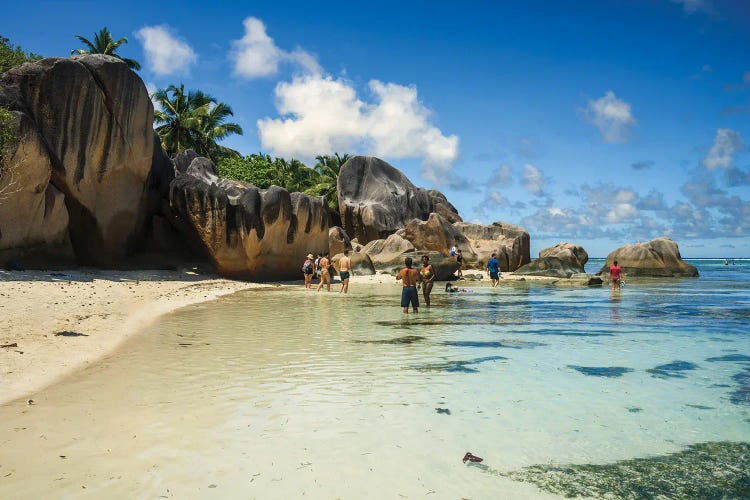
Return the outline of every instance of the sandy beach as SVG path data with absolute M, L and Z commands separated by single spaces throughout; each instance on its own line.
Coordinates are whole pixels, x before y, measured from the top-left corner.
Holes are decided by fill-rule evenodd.
M 244 289 L 270 285 L 220 279 L 211 275 L 202 275 L 190 270 L 176 271 L 120 271 L 76 270 L 57 272 L 34 271 L 14 272 L 0 272 L 0 314 L 3 320 L 0 330 L 0 372 L 2 379 L 0 404 L 29 395 L 73 372 L 112 353 L 122 342 L 161 315 L 188 305 L 209 300 Z

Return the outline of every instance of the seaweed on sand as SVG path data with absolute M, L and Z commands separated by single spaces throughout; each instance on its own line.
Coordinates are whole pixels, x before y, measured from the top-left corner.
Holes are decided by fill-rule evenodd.
M 501 356 L 487 356 L 470 360 L 448 361 L 437 363 L 415 366 L 410 367 L 420 371 L 437 371 L 452 372 L 477 373 L 478 370 L 469 366 L 489 361 L 502 360 L 509 359 Z
M 556 466 L 548 465 L 535 465 L 516 471 L 495 473 L 519 481 L 530 482 L 547 491 L 569 497 L 584 496 L 598 498 L 617 498 L 650 499 L 655 498 L 688 499 L 702 498 L 707 499 L 750 498 L 750 442 L 708 442 L 693 445 L 682 451 L 667 455 L 618 461 L 612 464 L 598 465 L 589 464 Z
M 626 373 L 634 371 L 632 368 L 622 367 L 591 367 L 572 365 L 568 365 L 568 367 L 586 375 L 593 376 L 614 378 L 615 377 L 620 377 Z
M 674 361 L 674 362 L 657 366 L 654 368 L 646 370 L 654 377 L 661 378 L 686 378 L 686 376 L 681 372 L 694 370 L 698 368 L 698 365 L 685 361 Z
M 391 339 L 379 340 L 354 340 L 353 343 L 379 344 L 393 345 L 402 344 L 410 344 L 424 340 L 426 338 L 422 336 L 409 335 L 409 336 L 400 337 Z

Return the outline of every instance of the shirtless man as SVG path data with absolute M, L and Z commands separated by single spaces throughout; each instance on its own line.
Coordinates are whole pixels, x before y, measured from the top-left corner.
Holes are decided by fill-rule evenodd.
M 415 269 L 412 268 L 413 261 L 411 257 L 406 257 L 405 262 L 405 267 L 400 270 L 396 277 L 397 280 L 401 280 L 403 284 L 401 302 L 401 306 L 405 314 L 408 314 L 409 305 L 411 304 L 413 313 L 418 313 L 419 301 L 418 302 L 417 284 L 421 279 L 419 272 Z
M 327 291 L 330 292 L 331 278 L 328 268 L 330 262 L 328 257 L 328 253 L 325 253 L 320 260 L 319 264 L 320 276 L 320 281 L 316 291 L 320 291 L 320 290 L 325 282 L 327 287 Z
M 341 288 L 339 293 L 348 293 L 348 288 L 351 271 L 351 261 L 349 257 L 349 250 L 345 248 L 344 254 L 339 261 L 339 275 L 341 279 Z

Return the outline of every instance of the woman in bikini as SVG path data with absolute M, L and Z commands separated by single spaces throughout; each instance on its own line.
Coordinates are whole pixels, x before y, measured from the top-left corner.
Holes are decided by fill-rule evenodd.
M 425 255 L 421 257 L 422 266 L 419 272 L 421 277 L 423 295 L 425 302 L 428 307 L 430 306 L 430 294 L 434 285 L 435 273 L 433 266 L 429 262 L 429 256 Z
M 316 291 L 320 291 L 324 284 L 326 284 L 327 290 L 330 293 L 331 279 L 329 268 L 329 262 L 328 253 L 325 253 L 321 259 L 319 264 L 320 274 L 320 281 Z

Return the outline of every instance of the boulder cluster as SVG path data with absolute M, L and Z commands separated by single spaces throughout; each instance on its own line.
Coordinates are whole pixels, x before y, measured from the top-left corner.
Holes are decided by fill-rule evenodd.
M 460 267 L 450 248 L 461 249 L 465 268 L 482 268 L 494 252 L 504 272 L 568 277 L 582 272 L 588 256 L 580 246 L 563 243 L 541 252 L 538 260 L 530 262 L 530 236 L 524 228 L 500 222 L 484 225 L 464 222 L 456 209 L 441 192 L 416 187 L 402 172 L 377 157 L 353 156 L 340 169 L 337 190 L 342 226 L 328 227 L 331 216 L 325 200 L 273 186 L 267 189 L 219 177 L 216 165 L 189 150 L 169 159 L 153 129 L 153 106 L 143 81 L 119 59 L 101 54 L 64 58 L 50 58 L 16 67 L 0 75 L 0 106 L 12 112 L 17 140 L 0 169 L 0 264 L 13 263 L 13 267 L 45 267 L 75 264 L 112 268 L 174 265 L 189 260 L 206 260 L 224 277 L 265 280 L 298 278 L 304 255 L 330 252 L 334 265 L 347 248 L 356 274 L 391 273 L 408 257 L 429 256 L 439 279 L 449 279 Z M 674 242 L 662 239 L 618 249 L 607 260 L 619 259 L 625 272 L 669 276 L 695 275 L 694 269 L 682 262 Z

